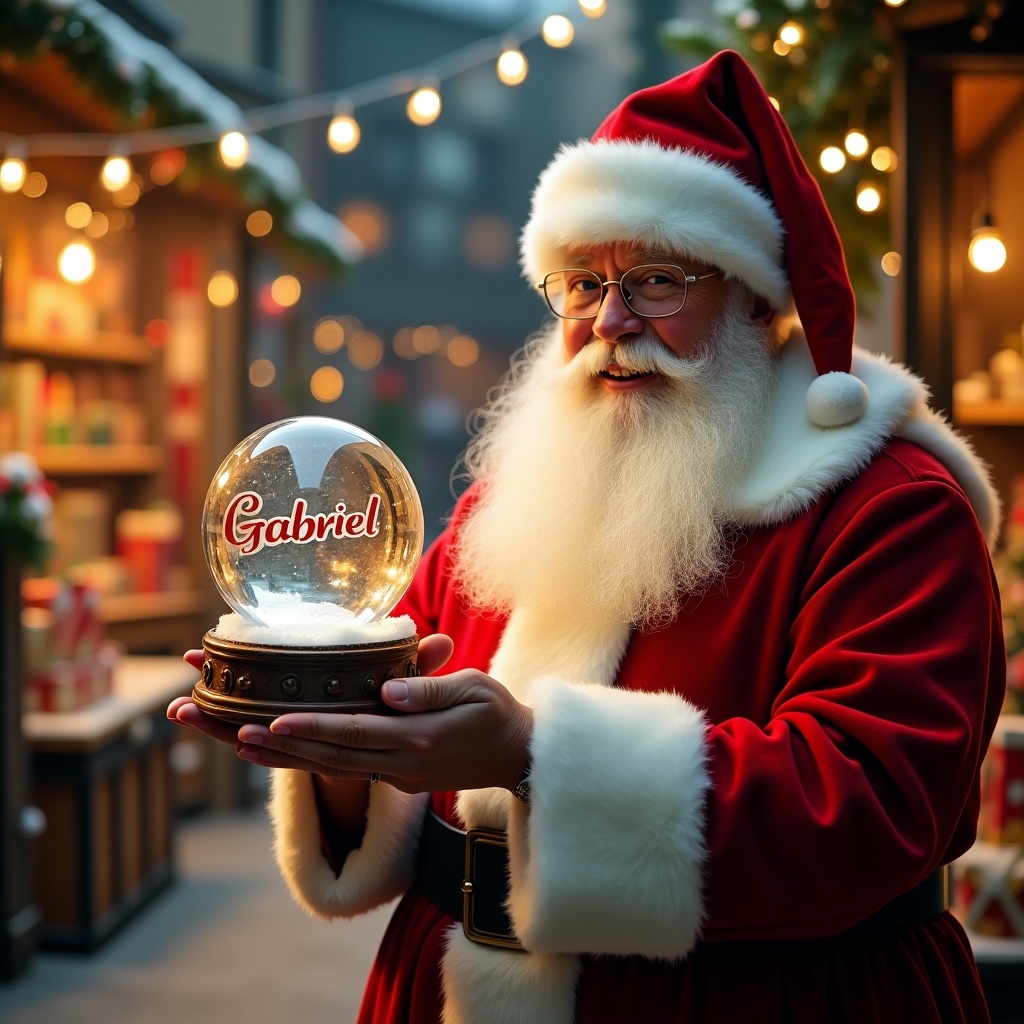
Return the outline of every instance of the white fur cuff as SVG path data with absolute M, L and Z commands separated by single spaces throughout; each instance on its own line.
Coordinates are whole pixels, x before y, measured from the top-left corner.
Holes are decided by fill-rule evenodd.
M 338 878 L 322 855 L 318 817 L 311 776 L 306 772 L 278 769 L 271 772 L 271 794 L 269 810 L 274 830 L 274 855 L 295 900 L 312 915 L 320 917 L 355 916 L 367 912 L 404 893 L 413 880 L 418 837 L 430 798 L 425 794 L 407 795 L 383 783 L 372 787 L 366 830 L 361 846 L 349 854 Z
M 705 719 L 700 711 L 677 695 L 627 691 L 592 685 L 575 685 L 547 676 L 534 683 L 530 695 L 535 714 L 530 810 L 513 800 L 510 833 L 511 913 L 518 935 L 528 949 L 543 952 L 577 952 L 631 954 L 673 959 L 684 956 L 694 945 L 701 925 L 704 797 L 710 783 L 705 765 Z

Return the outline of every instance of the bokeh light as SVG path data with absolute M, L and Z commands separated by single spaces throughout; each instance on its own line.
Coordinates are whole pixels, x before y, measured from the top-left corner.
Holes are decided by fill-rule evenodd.
M 218 270 L 212 274 L 208 284 L 207 294 L 212 305 L 223 308 L 233 304 L 238 296 L 238 285 L 236 279 L 228 270 Z
M 324 403 L 334 402 L 341 396 L 344 386 L 344 377 L 336 367 L 330 366 L 323 366 L 315 370 L 310 379 L 310 389 L 313 396 L 317 401 Z

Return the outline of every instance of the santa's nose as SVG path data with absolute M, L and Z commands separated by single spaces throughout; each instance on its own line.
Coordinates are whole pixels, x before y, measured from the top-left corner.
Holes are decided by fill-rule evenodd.
M 630 309 L 624 299 L 620 284 L 611 281 L 605 288 L 605 293 L 602 303 L 594 320 L 592 329 L 594 336 L 604 341 L 614 343 L 627 337 L 631 337 L 642 332 L 644 328 L 644 319 Z

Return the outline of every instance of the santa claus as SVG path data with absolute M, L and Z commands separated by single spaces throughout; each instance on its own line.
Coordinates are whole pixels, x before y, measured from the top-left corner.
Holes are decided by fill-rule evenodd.
M 416 620 L 424 678 L 391 680 L 383 690 L 397 717 L 298 714 L 239 729 L 205 719 L 187 698 L 171 704 L 171 717 L 238 745 L 239 756 L 270 767 L 277 858 L 295 899 L 317 916 L 354 916 L 401 896 L 365 991 L 362 1024 L 629 1024 L 651 1022 L 972 1022 L 988 1017 L 967 937 L 945 907 L 944 868 L 974 842 L 980 764 L 1001 703 L 1004 658 L 987 548 L 997 532 L 998 502 L 973 452 L 926 404 L 926 386 L 902 367 L 853 348 L 853 297 L 833 223 L 784 123 L 742 59 L 727 51 L 682 77 L 629 97 L 588 140 L 562 149 L 541 176 L 522 238 L 522 266 L 555 317 L 520 355 L 466 454 L 473 481 L 398 610 Z

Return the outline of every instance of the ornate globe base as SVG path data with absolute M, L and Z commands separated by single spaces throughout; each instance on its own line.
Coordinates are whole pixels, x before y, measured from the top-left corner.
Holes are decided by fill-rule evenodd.
M 419 675 L 416 663 L 418 636 L 376 644 L 323 647 L 293 647 L 251 644 L 223 639 L 212 629 L 202 639 L 206 656 L 200 682 L 195 685 L 191 698 L 202 711 L 228 722 L 266 724 L 282 714 L 302 711 L 385 714 L 394 714 L 379 695 L 383 682 L 393 678 Z

